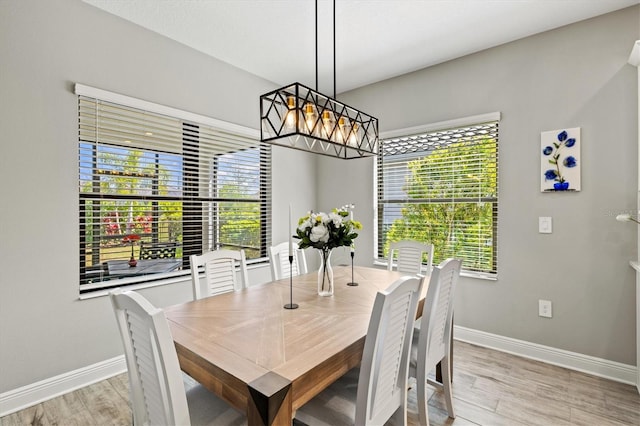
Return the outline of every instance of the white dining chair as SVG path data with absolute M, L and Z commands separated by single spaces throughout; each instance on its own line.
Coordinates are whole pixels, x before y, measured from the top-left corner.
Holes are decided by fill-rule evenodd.
M 453 298 L 462 263 L 460 259 L 448 259 L 432 269 L 431 274 L 419 327 L 414 332 L 411 353 L 409 377 L 416 377 L 417 387 L 417 401 L 420 425 L 428 426 L 427 383 L 443 390 L 449 417 L 455 418 L 452 396 L 451 381 L 451 366 L 453 361 L 451 351 L 453 304 Z M 441 363 L 442 383 L 430 379 L 427 374 L 436 368 L 437 363 Z
M 384 291 L 379 291 L 376 296 L 365 340 L 363 355 L 360 367 L 349 372 L 297 410 L 296 419 L 310 425 L 326 424 L 336 426 L 345 424 L 368 425 L 383 425 L 392 418 L 398 423 L 407 425 L 407 386 L 409 351 L 417 304 L 422 286 L 422 278 L 414 277 L 401 277 Z M 339 410 L 336 410 L 335 400 L 340 399 Z
M 290 266 L 289 259 L 289 242 L 284 242 L 273 246 L 269 247 L 269 255 L 271 274 L 272 280 L 277 280 L 294 276 L 302 275 L 307 273 L 307 265 L 304 251 L 296 247 L 293 250 L 293 261 Z
M 190 255 L 190 263 L 193 293 L 194 300 L 217 295 L 228 292 L 241 290 L 248 286 L 248 277 L 245 254 L 244 250 L 215 250 L 199 255 Z M 200 279 L 199 266 L 203 266 L 204 272 L 205 284 L 204 291 Z M 238 281 L 236 274 L 236 265 L 238 265 L 240 272 L 241 282 Z
M 391 242 L 389 246 L 388 267 L 389 271 L 393 270 L 394 260 L 394 255 L 397 255 L 396 266 L 396 270 L 400 272 L 415 275 L 428 275 L 432 268 L 434 244 L 425 243 L 409 240 L 403 240 L 396 242 Z M 426 263 L 423 262 L 426 254 Z
M 175 348 L 167 320 L 162 310 L 155 307 L 141 295 L 132 291 L 123 292 L 118 289 L 110 293 L 110 297 L 123 343 L 128 373 L 133 425 L 156 425 L 229 424 L 231 417 L 242 422 L 244 415 L 230 406 L 200 385 L 194 385 L 186 392 Z

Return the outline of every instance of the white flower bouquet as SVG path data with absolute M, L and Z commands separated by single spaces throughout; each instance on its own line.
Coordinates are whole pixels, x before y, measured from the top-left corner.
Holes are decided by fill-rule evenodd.
M 299 239 L 298 247 L 302 249 L 309 247 L 320 249 L 321 263 L 318 272 L 318 294 L 322 296 L 332 296 L 334 291 L 333 272 L 330 261 L 332 249 L 343 246 L 352 246 L 354 240 L 359 234 L 354 231 L 362 228 L 361 223 L 352 219 L 346 205 L 338 209 L 334 209 L 330 214 L 320 212 L 316 213 L 310 212 L 305 216 L 299 219 L 295 237 Z
M 299 219 L 295 237 L 300 240 L 298 246 L 302 249 L 310 247 L 322 250 L 330 250 L 337 247 L 346 246 L 351 246 L 358 234 L 355 230 L 363 229 L 361 223 L 348 218 L 349 215 L 347 205 L 333 210 L 329 214 L 322 212 L 310 212 L 305 216 Z

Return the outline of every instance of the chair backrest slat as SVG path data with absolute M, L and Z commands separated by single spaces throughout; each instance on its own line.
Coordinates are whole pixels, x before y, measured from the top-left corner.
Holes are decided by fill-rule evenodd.
M 131 402 L 134 424 L 146 425 L 150 424 L 157 425 L 190 424 L 190 420 L 185 391 L 177 357 L 167 321 L 162 310 L 156 308 L 142 296 L 132 291 L 123 292 L 117 290 L 110 293 L 110 298 L 113 306 L 124 347 L 130 386 Z
M 399 272 L 415 275 L 422 274 L 429 274 L 432 268 L 433 254 L 433 244 L 424 243 L 408 240 L 391 242 L 389 247 L 388 266 L 388 270 L 393 270 L 394 255 L 397 255 L 396 268 Z
M 304 251 L 294 246 L 293 261 L 291 266 L 288 259 L 289 253 L 288 241 L 269 247 L 269 254 L 272 280 L 276 280 L 290 277 L 291 275 L 296 276 L 307 273 L 307 266 Z
M 248 278 L 245 253 L 244 250 L 237 251 L 231 250 L 217 250 L 198 255 L 194 255 L 190 256 L 190 261 L 193 293 L 194 299 L 212 296 L 228 292 L 240 290 L 246 288 L 248 284 Z M 203 291 L 199 273 L 199 266 L 204 266 L 205 287 Z M 241 280 L 239 281 L 236 277 L 236 265 L 239 265 Z
M 434 267 L 431 276 L 422 314 L 418 350 L 418 363 L 423 359 L 426 361 L 425 372 L 431 371 L 435 366 L 445 355 L 446 348 L 449 344 L 449 337 L 451 333 L 451 323 L 453 312 L 453 297 L 462 262 L 458 259 L 447 259 L 438 266 Z
M 404 277 L 394 282 L 387 290 L 377 293 L 366 337 L 358 385 L 356 409 L 356 424 L 384 424 L 399 408 L 403 410 L 406 424 L 406 399 L 409 350 L 418 297 L 421 291 L 422 279 L 415 277 Z

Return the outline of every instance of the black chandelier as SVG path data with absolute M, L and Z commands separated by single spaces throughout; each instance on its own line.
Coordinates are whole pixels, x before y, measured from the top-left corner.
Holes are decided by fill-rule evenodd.
M 318 49 L 317 0 L 315 4 L 316 26 L 316 91 L 299 83 L 293 83 L 260 96 L 261 141 L 271 144 L 344 159 L 361 158 L 378 155 L 378 119 L 336 100 L 335 95 L 335 0 L 333 2 L 334 60 L 334 98 L 317 92 L 318 78 Z

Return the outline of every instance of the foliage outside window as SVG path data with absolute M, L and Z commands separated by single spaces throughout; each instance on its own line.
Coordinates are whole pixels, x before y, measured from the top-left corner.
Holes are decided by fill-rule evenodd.
M 464 270 L 490 274 L 497 274 L 498 167 L 498 121 L 484 123 L 411 134 L 386 139 L 381 142 L 381 153 L 378 159 L 378 258 L 388 258 L 389 242 L 409 239 L 434 244 L 434 264 L 438 264 L 449 257 L 462 258 Z
M 180 274 L 188 267 L 189 256 L 220 248 L 244 250 L 248 259 L 260 260 L 266 257 L 266 249 L 270 242 L 270 149 L 245 132 L 210 125 L 205 116 L 201 121 L 184 119 L 180 111 L 158 106 L 163 113 L 150 112 L 155 106 L 144 102 L 145 109 L 125 105 L 130 98 L 124 96 L 122 104 L 87 96 L 79 96 L 79 139 L 80 293 Z M 123 264 L 133 257 L 138 265 L 131 267 Z M 165 110 L 176 111 L 175 116 L 167 115 Z

